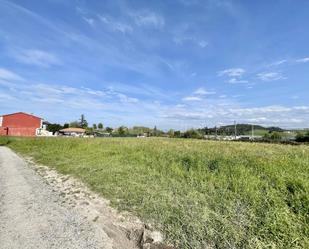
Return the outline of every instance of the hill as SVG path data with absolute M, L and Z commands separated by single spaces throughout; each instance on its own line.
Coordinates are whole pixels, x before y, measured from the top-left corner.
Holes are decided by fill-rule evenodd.
M 244 124 L 238 124 L 236 125 L 237 135 L 244 135 L 251 134 L 252 129 L 252 125 L 253 127 L 256 135 L 262 135 L 269 132 L 281 132 L 285 131 L 285 130 L 279 127 L 265 127 L 260 125 Z M 200 129 L 197 130 L 203 134 L 210 135 L 216 134 L 216 131 L 218 135 L 234 135 L 235 133 L 235 126 L 234 124 L 232 125 L 227 125 L 218 127 L 208 128 L 207 127 Z

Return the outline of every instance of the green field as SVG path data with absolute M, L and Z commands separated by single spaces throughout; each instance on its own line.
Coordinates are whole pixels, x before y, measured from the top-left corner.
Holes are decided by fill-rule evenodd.
M 12 138 L 8 141 L 4 138 L 0 139 L 0 144 L 9 142 L 7 146 L 22 154 L 33 157 L 37 162 L 54 168 L 62 173 L 74 175 L 90 186 L 94 190 L 111 200 L 112 205 L 121 210 L 127 210 L 139 216 L 145 221 L 155 224 L 158 229 L 162 230 L 170 241 L 180 248 L 309 248 L 309 146 L 301 145 L 297 146 L 257 143 L 223 142 L 183 139 L 149 138 L 145 139 L 127 138 L 80 139 L 60 138 L 36 138 L 24 139 Z

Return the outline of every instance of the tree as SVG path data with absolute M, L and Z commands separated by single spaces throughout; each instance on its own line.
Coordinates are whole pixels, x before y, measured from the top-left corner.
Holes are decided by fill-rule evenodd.
M 268 140 L 270 139 L 270 137 L 269 133 L 265 133 L 263 136 L 263 139 Z
M 69 124 L 67 123 L 66 122 L 63 126 L 63 129 L 68 128 L 69 128 Z
M 55 124 L 57 123 L 53 124 L 48 124 L 47 127 L 47 131 L 52 132 L 54 134 L 56 132 L 57 132 L 63 128 L 63 126 L 59 124 Z
M 309 130 L 308 132 L 304 134 L 300 132 L 298 132 L 295 138 L 296 141 L 299 142 L 309 142 Z
M 111 133 L 113 132 L 113 128 L 109 127 L 107 127 L 105 128 L 106 132 Z
M 184 134 L 184 138 L 202 138 L 202 136 L 197 130 L 191 129 L 189 130 L 187 130 Z
M 121 135 L 122 135 L 122 136 L 127 134 L 128 128 L 124 126 L 120 126 L 118 129 L 118 134 Z
M 93 124 L 93 130 L 97 130 L 97 125 L 95 124 Z
M 85 118 L 84 114 L 82 114 L 80 119 L 79 122 L 80 120 L 79 125 L 81 128 L 87 128 L 88 127 L 88 123 L 86 119 Z
M 181 137 L 181 131 L 175 131 L 174 133 L 174 137 L 179 138 Z
M 69 127 L 78 128 L 80 127 L 80 123 L 77 121 L 72 121 L 71 123 L 70 121 Z
M 102 130 L 103 128 L 103 124 L 101 123 L 98 124 L 98 129 Z
M 175 133 L 173 129 L 170 129 L 167 133 L 169 134 L 167 135 L 171 138 L 174 137 L 174 133 Z
M 278 132 L 272 132 L 270 136 L 271 139 L 274 140 L 281 140 L 281 138 L 282 138 L 280 133 Z
M 153 136 L 157 136 L 157 127 L 155 126 L 153 130 Z

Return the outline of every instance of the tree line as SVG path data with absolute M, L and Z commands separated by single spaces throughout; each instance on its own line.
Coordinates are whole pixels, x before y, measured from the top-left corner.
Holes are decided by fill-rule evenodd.
M 103 122 L 95 123 L 90 126 L 83 113 L 79 119 L 62 125 L 56 123 L 47 125 L 47 130 L 54 133 L 58 132 L 62 129 L 71 127 L 74 128 L 81 128 L 85 129 L 88 135 L 97 135 L 95 136 L 105 135 L 125 137 L 148 136 L 146 137 L 155 136 L 159 137 L 182 138 L 190 138 L 201 139 L 205 137 L 210 135 L 223 136 L 235 136 L 235 125 L 229 125 L 218 127 L 214 127 L 210 128 L 206 127 L 195 129 L 191 129 L 184 131 L 177 130 L 171 129 L 167 131 L 160 130 L 156 126 L 153 128 L 142 126 L 135 126 L 131 127 L 121 126 L 117 128 L 108 127 L 104 127 Z M 263 140 L 268 141 L 278 141 L 282 140 L 282 133 L 284 130 L 279 127 L 265 127 L 258 125 L 244 124 L 237 124 L 236 129 L 236 136 L 250 134 L 253 127 L 256 130 L 262 130 L 266 132 L 262 137 Z M 295 141 L 300 142 L 309 142 L 309 131 L 305 132 L 298 132 L 295 138 Z

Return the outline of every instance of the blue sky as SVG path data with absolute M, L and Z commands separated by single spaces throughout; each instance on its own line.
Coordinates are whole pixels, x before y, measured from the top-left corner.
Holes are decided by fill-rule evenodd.
M 146 1 L 112 0 L 98 1 L 74 0 L 70 1 L 54 0 L 37 1 L 31 0 L 0 0 L 0 113 L 23 111 L 36 114 L 51 122 L 63 122 L 76 120 L 83 112 L 90 123 L 103 122 L 105 126 L 134 125 L 156 126 L 163 129 L 173 128 L 178 129 L 229 124 L 233 121 L 296 128 L 309 127 L 309 30 L 309 1 L 303 0 L 246 1 L 236 0 L 166 0 Z

